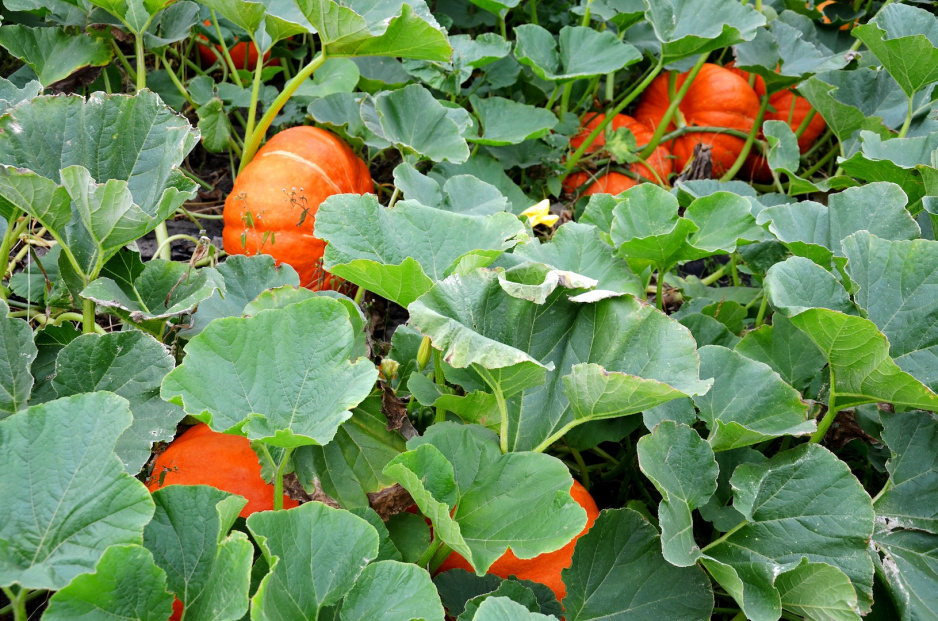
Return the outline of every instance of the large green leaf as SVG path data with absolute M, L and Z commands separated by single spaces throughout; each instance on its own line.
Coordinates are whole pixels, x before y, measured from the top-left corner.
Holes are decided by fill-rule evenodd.
M 938 535 L 914 530 L 892 530 L 887 527 L 879 527 L 874 534 L 872 546 L 875 551 L 877 564 L 877 572 L 888 586 L 894 603 L 900 614 L 903 621 L 934 618 L 938 609 L 938 600 L 934 586 L 938 578 Z
M 519 62 L 532 68 L 535 74 L 543 80 L 563 82 L 614 72 L 640 60 L 642 54 L 632 45 L 624 43 L 611 32 L 599 32 L 591 28 L 580 26 L 565 26 L 560 30 L 559 42 L 555 42 L 553 35 L 543 27 L 531 23 L 514 28 L 516 40 L 515 55 Z
M 923 530 L 938 535 L 938 456 L 934 450 L 938 437 L 938 420 L 935 415 L 927 412 L 909 412 L 897 414 L 882 413 L 883 430 L 882 436 L 890 451 L 892 458 L 885 464 L 890 476 L 888 487 L 876 500 L 874 507 L 878 516 L 885 519 L 890 529 L 903 528 L 913 530 Z
M 855 296 L 857 303 L 888 339 L 890 355 L 899 367 L 933 390 L 938 390 L 938 242 L 925 240 L 899 241 L 884 240 L 866 231 L 861 231 L 843 241 L 843 247 L 848 260 L 846 271 L 859 288 Z
M 524 104 L 500 97 L 494 97 L 483 99 L 472 95 L 471 100 L 474 113 L 479 119 L 482 131 L 481 136 L 467 138 L 472 142 L 485 145 L 498 146 L 518 144 L 524 141 L 542 137 L 557 125 L 558 119 L 551 111 Z
M 515 216 L 505 213 L 483 216 L 463 215 L 407 201 L 400 202 L 390 209 L 381 206 L 374 194 L 364 196 L 342 195 L 327 199 L 316 214 L 316 235 L 328 243 L 324 260 L 324 269 L 400 304 L 406 306 L 428 291 L 433 283 L 443 279 L 464 261 L 479 267 L 488 265 L 502 253 L 515 245 L 524 236 L 524 226 Z
M 0 301 L 0 420 L 26 407 L 34 384 L 32 365 L 37 356 L 38 352 L 30 325 L 23 320 L 8 317 L 9 308 L 5 302 Z
M 408 443 L 409 450 L 389 463 L 384 470 L 410 492 L 421 512 L 433 521 L 434 535 L 460 554 L 482 575 L 509 548 L 520 558 L 526 559 L 561 548 L 582 530 L 586 523 L 586 512 L 569 496 L 572 480 L 566 466 L 556 458 L 540 453 L 523 452 L 502 454 L 496 436 L 481 426 L 440 423 L 429 428 L 425 435 L 413 438 Z
M 94 300 L 97 305 L 114 310 L 117 315 L 137 323 L 158 319 L 165 319 L 191 313 L 200 302 L 210 297 L 217 291 L 225 295 L 225 280 L 215 268 L 192 269 L 187 264 L 156 259 L 147 262 L 142 272 L 136 275 L 132 281 L 117 281 L 106 277 L 97 278 L 81 292 L 82 298 Z
M 9 109 L 22 102 L 33 98 L 41 93 L 43 89 L 42 85 L 38 81 L 33 80 L 20 87 L 5 78 L 0 78 L 0 114 L 4 113 Z
M 799 85 L 799 93 L 804 96 L 825 120 L 828 126 L 840 141 L 846 143 L 860 130 L 867 130 L 878 134 L 884 138 L 891 137 L 883 118 L 887 112 L 879 105 L 889 98 L 889 90 L 896 87 L 895 83 L 887 74 L 868 68 L 851 71 L 831 71 L 813 76 Z
M 64 79 L 76 71 L 85 67 L 106 65 L 111 61 L 112 55 L 111 49 L 104 38 L 94 38 L 84 33 L 78 34 L 71 34 L 59 28 L 47 28 L 22 25 L 7 25 L 0 28 L 0 44 L 13 56 L 21 60 L 34 71 L 43 87 L 47 87 L 54 83 Z
M 744 516 L 744 522 L 704 549 L 703 563 L 713 578 L 731 594 L 741 606 L 749 619 L 757 621 L 778 619 L 781 613 L 781 595 L 775 583 L 779 574 L 796 568 L 804 559 L 837 567 L 848 576 L 858 596 L 860 611 L 868 611 L 872 600 L 873 568 L 867 548 L 873 529 L 874 518 L 871 500 L 846 464 L 824 448 L 814 444 L 806 444 L 778 454 L 762 464 L 743 464 L 737 467 L 730 482 L 734 490 L 734 507 Z M 810 602 L 814 607 L 829 604 L 825 591 L 818 590 Z
M 275 43 L 290 36 L 310 31 L 312 25 L 299 11 L 294 3 L 277 0 L 260 0 L 256 2 L 248 0 L 203 0 L 203 4 L 244 30 L 254 41 L 248 45 L 256 44 L 265 51 Z
M 512 255 L 542 263 L 558 270 L 568 271 L 597 280 L 595 295 L 600 295 L 603 291 L 621 294 L 628 293 L 638 297 L 643 297 L 643 281 L 633 273 L 626 262 L 614 256 L 613 249 L 601 239 L 598 229 L 592 226 L 569 221 L 557 229 L 552 236 L 549 243 L 543 243 L 535 238 L 515 248 Z
M 676 567 L 668 563 L 662 555 L 658 533 L 640 514 L 629 509 L 615 509 L 602 512 L 588 533 L 578 540 L 571 567 L 562 571 L 563 581 L 567 588 L 567 595 L 563 600 L 565 618 L 571 621 L 585 621 L 604 619 L 633 619 L 652 621 L 662 619 L 678 619 L 690 621 L 710 619 L 713 608 L 713 593 L 707 575 L 698 567 Z
M 783 435 L 807 435 L 817 430 L 814 421 L 808 419 L 808 405 L 800 399 L 800 394 L 767 365 L 721 346 L 706 346 L 699 349 L 701 360 L 701 377 L 713 377 L 713 387 L 707 394 L 693 397 L 701 418 L 710 428 L 709 444 L 717 451 L 742 447 Z M 744 386 L 760 386 L 758 391 L 743 390 Z
M 445 34 L 422 0 L 383 0 L 346 0 L 341 3 L 330 0 L 296 0 L 296 5 L 315 30 L 328 56 L 384 56 L 443 61 L 449 60 L 452 50 Z M 276 14 L 289 17 L 279 6 L 270 8 Z
M 654 484 L 663 497 L 659 506 L 658 517 L 662 532 L 662 551 L 665 558 L 672 564 L 682 567 L 693 566 L 701 554 L 693 536 L 693 510 L 707 503 L 717 488 L 718 465 L 712 448 L 690 426 L 677 424 L 671 421 L 663 421 L 652 429 L 651 434 L 642 437 L 637 444 L 639 464 L 643 472 Z
M 252 256 L 232 255 L 218 266 L 217 270 L 224 278 L 225 285 L 224 292 L 220 289 L 214 292 L 211 297 L 202 302 L 192 319 L 192 327 L 181 331 L 181 337 L 190 338 L 201 332 L 212 321 L 219 318 L 241 316 L 245 306 L 265 290 L 288 285 L 299 286 L 299 278 L 295 270 L 288 264 L 276 266 L 273 258 L 268 255 L 258 255 Z
M 164 378 L 161 394 L 216 430 L 241 433 L 252 440 L 260 440 L 276 446 L 293 447 L 309 444 L 326 444 L 332 440 L 339 426 L 351 416 L 350 410 L 367 396 L 377 378 L 377 370 L 367 359 L 351 363 L 348 357 L 356 343 L 347 308 L 340 302 L 327 297 L 317 297 L 282 309 L 264 311 L 253 317 L 220 319 L 214 322 L 187 345 L 185 361 Z
M 253 547 L 244 533 L 236 531 L 229 534 L 232 524 L 246 503 L 245 499 L 204 485 L 169 485 L 153 492 L 156 509 L 153 519 L 144 530 L 144 546 L 153 553 L 156 564 L 166 572 L 168 587 L 184 605 L 185 618 L 190 621 L 231 620 L 240 619 L 247 610 Z
M 775 583 L 781 599 L 782 607 L 786 610 L 802 616 L 807 621 L 860 621 L 861 618 L 857 611 L 857 594 L 849 579 L 839 568 L 823 563 L 811 563 L 803 559 L 800 565 L 779 575 Z
M 663 56 L 666 62 L 672 62 L 691 56 L 750 40 L 755 37 L 759 28 L 765 25 L 766 20 L 763 15 L 750 6 L 731 0 L 647 0 L 648 8 L 644 16 L 654 29 L 654 34 L 661 43 Z
M 352 417 L 340 427 L 333 441 L 323 446 L 308 446 L 297 449 L 293 456 L 295 471 L 300 481 L 308 491 L 312 490 L 317 479 L 323 491 L 346 508 L 370 506 L 367 494 L 376 492 L 393 484 L 393 480 L 381 471 L 392 459 L 405 450 L 405 439 L 398 433 L 387 429 L 388 422 L 381 408 L 381 397 L 373 396 L 366 399 L 352 411 Z
M 803 393 L 818 375 L 826 364 L 826 359 L 814 343 L 782 315 L 773 316 L 772 325 L 765 325 L 747 333 L 735 347 L 735 351 L 747 357 L 769 365 L 788 384 Z
M 855 36 L 867 45 L 910 98 L 918 91 L 938 80 L 938 18 L 926 10 L 902 4 L 895 4 L 883 7 L 870 22 L 854 29 Z
M 402 191 L 405 197 L 427 206 L 468 215 L 489 215 L 506 211 L 510 211 L 507 199 L 498 188 L 472 175 L 457 175 L 448 179 L 436 179 L 422 174 L 409 164 L 403 163 L 394 169 L 393 174 L 396 188 Z
M 390 560 L 370 564 L 362 572 L 343 601 L 341 616 L 342 621 L 410 621 L 417 618 L 426 621 L 443 621 L 445 614 L 439 595 L 427 571 L 417 565 Z
M 90 393 L 61 399 L 33 407 L 0 421 L 0 494 L 4 499 L 5 517 L 0 523 L 0 585 L 18 584 L 29 589 L 62 589 L 77 575 L 92 571 L 110 544 L 141 544 L 143 529 L 153 513 L 153 503 L 145 487 L 126 472 L 113 452 L 118 437 L 130 426 L 132 419 L 126 400 L 110 393 Z
M 487 597 L 481 604 L 472 618 L 475 621 L 548 621 L 557 617 L 530 611 L 523 605 L 505 596 Z
M 594 304 L 572 302 L 563 288 L 555 290 L 543 306 L 512 296 L 505 289 L 499 273 L 480 271 L 464 276 L 452 276 L 439 283 L 409 307 L 413 324 L 431 339 L 449 365 L 477 374 L 476 385 L 505 396 L 508 419 L 507 442 L 511 450 L 542 448 L 574 426 L 593 419 L 634 414 L 674 398 L 706 392 L 710 385 L 698 379 L 699 360 L 690 333 L 676 322 L 631 296 L 606 298 Z M 575 365 L 580 365 L 576 375 L 571 375 Z
M 811 19 L 792 11 L 783 11 L 776 19 L 769 22 L 767 28 L 758 30 L 754 39 L 735 45 L 736 65 L 748 71 L 755 72 L 762 76 L 771 92 L 796 83 L 815 73 L 843 68 L 850 60 L 844 52 L 852 43 L 846 33 L 838 37 L 833 37 L 826 32 L 822 34 Z
M 889 355 L 889 342 L 872 321 L 828 308 L 806 308 L 798 303 L 798 295 L 792 296 L 789 291 L 790 283 L 811 280 L 812 274 L 821 269 L 809 261 L 795 257 L 771 267 L 766 277 L 767 294 L 771 303 L 814 343 L 828 360 L 832 382 L 831 392 L 835 394 L 838 410 L 866 403 L 885 402 L 921 409 L 938 410 L 938 395 L 907 373 L 902 371 Z M 774 277 L 784 272 L 788 275 L 784 278 Z
M 139 331 L 123 331 L 101 335 L 84 335 L 70 342 L 58 355 L 52 385 L 59 397 L 63 397 L 97 391 L 109 391 L 127 399 L 134 419 L 132 425 L 118 439 L 115 450 L 128 473 L 137 474 L 149 458 L 152 445 L 159 441 L 171 441 L 175 435 L 177 423 L 186 415 L 180 407 L 162 400 L 158 394 L 163 377 L 175 367 L 175 360 L 162 344 L 153 338 Z
M 760 212 L 757 221 L 761 224 L 768 224 L 768 229 L 795 254 L 809 258 L 821 265 L 827 265 L 833 256 L 844 257 L 841 242 L 850 235 L 861 230 L 866 230 L 881 237 L 894 240 L 913 239 L 920 236 L 919 227 L 906 209 L 907 197 L 900 187 L 891 183 L 872 183 L 861 187 L 853 188 L 829 196 L 827 206 L 811 201 L 769 207 Z
M 368 563 L 378 555 L 379 535 L 367 521 L 347 511 L 332 508 L 318 502 L 310 502 L 286 511 L 257 512 L 247 518 L 247 525 L 259 545 L 270 568 L 252 599 L 252 619 L 278 620 L 317 619 L 322 607 L 334 605 L 345 596 Z
M 103 184 L 113 180 L 126 181 L 134 204 L 150 217 L 171 212 L 185 200 L 194 196 L 195 183 L 184 176 L 178 166 L 198 142 L 198 136 L 187 120 L 168 107 L 152 92 L 144 90 L 134 96 L 112 95 L 96 92 L 86 99 L 76 96 L 38 97 L 0 117 L 0 163 L 31 170 L 43 177 L 58 183 L 62 169 L 72 166 L 81 166 L 88 170 L 95 182 Z
M 95 567 L 94 573 L 77 576 L 73 581 L 53 595 L 42 618 L 52 621 L 165 621 L 172 613 L 172 594 L 166 591 L 166 573 L 155 565 L 151 553 L 140 545 L 113 545 L 108 547 Z
M 429 90 L 417 84 L 412 84 L 402 89 L 382 92 L 364 101 L 361 114 L 366 126 L 378 136 L 399 149 L 405 155 L 414 154 L 419 157 L 436 161 L 465 162 L 469 157 L 470 153 L 460 125 L 454 118 L 452 109 L 446 107 L 433 97 Z M 460 108 L 459 112 L 467 116 L 466 111 Z

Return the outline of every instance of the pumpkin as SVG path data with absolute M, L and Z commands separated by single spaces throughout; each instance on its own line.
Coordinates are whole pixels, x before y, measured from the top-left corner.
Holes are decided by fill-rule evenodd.
M 208 425 L 201 423 L 188 429 L 171 443 L 168 448 L 155 459 L 152 476 L 147 486 L 151 492 L 169 485 L 208 485 L 224 491 L 245 497 L 248 502 L 239 515 L 244 518 L 258 511 L 273 510 L 274 485 L 266 483 L 262 477 L 260 464 L 246 437 L 215 432 Z M 296 501 L 284 495 L 284 508 L 299 506 Z
M 697 126 L 720 127 L 746 132 L 750 131 L 758 114 L 760 102 L 755 92 L 742 77 L 718 65 L 706 63 L 702 67 L 680 104 L 667 130 L 671 131 L 679 126 Z M 745 144 L 745 139 L 720 133 L 698 133 L 690 132 L 671 141 L 671 151 L 675 158 L 675 171 L 681 171 L 691 158 L 696 144 L 701 143 L 712 145 L 711 157 L 714 177 L 720 177 L 732 166 Z M 658 75 L 644 92 L 634 115 L 636 119 L 654 130 L 663 118 L 670 103 L 668 74 Z M 675 89 L 680 89 L 688 76 L 686 72 L 677 77 Z
M 257 49 L 251 41 L 241 41 L 230 47 L 229 51 L 232 61 L 237 69 L 246 69 L 252 71 L 256 68 L 258 54 Z M 215 63 L 217 59 L 216 54 L 217 49 L 219 56 L 222 52 L 222 47 L 219 45 L 210 46 L 199 43 L 199 53 L 203 67 L 208 67 Z M 264 56 L 264 64 L 279 65 L 281 60 L 275 59 L 269 63 L 270 53 L 269 50 Z M 205 20 L 204 25 L 210 27 L 212 26 L 212 20 Z M 199 37 L 204 41 L 209 41 L 205 36 Z
M 340 281 L 322 270 L 321 265 L 325 244 L 314 235 L 315 214 L 320 204 L 331 195 L 347 193 L 365 194 L 373 191 L 373 184 L 366 164 L 358 158 L 347 144 L 329 131 L 313 127 L 301 126 L 288 129 L 273 136 L 258 152 L 237 178 L 231 192 L 225 201 L 223 238 L 225 251 L 229 254 L 269 254 L 279 263 L 288 263 L 298 272 L 301 285 L 311 289 L 334 288 Z
M 769 106 L 763 117 L 764 121 L 775 120 L 787 122 L 793 131 L 797 130 L 812 111 L 812 107 L 806 99 L 797 95 L 791 87 L 777 92 L 769 96 Z M 748 157 L 744 167 L 752 180 L 764 183 L 772 182 L 772 175 L 765 156 L 753 150 Z M 826 128 L 826 122 L 820 114 L 815 114 L 798 140 L 799 151 L 804 154 L 817 140 Z M 766 93 L 765 84 L 761 76 L 756 76 L 754 84 L 755 91 L 760 98 Z M 749 81 L 749 73 L 729 64 L 726 68 Z
M 577 539 L 589 530 L 599 515 L 599 510 L 594 500 L 586 489 L 579 482 L 575 481 L 570 491 L 572 497 L 587 511 L 587 523 L 582 532 L 564 547 L 556 551 L 542 554 L 531 559 L 518 559 L 510 549 L 490 567 L 487 573 L 504 578 L 514 575 L 521 579 L 537 582 L 548 586 L 561 602 L 566 593 L 566 588 L 561 578 L 561 571 L 570 566 Z M 468 562 L 458 553 L 452 552 L 438 569 L 438 573 L 457 568 L 473 571 Z
M 672 170 L 671 155 L 666 145 L 659 145 L 646 160 L 654 172 L 642 163 L 631 164 L 629 168 L 639 175 L 651 181 L 657 181 L 655 172 L 665 184 Z M 630 116 L 620 113 L 614 117 L 607 129 L 611 131 L 621 128 L 628 128 L 635 137 L 637 146 L 641 147 L 651 141 L 653 133 L 648 127 Z M 571 139 L 570 144 L 573 149 L 579 148 L 590 134 L 605 118 L 604 114 L 591 113 L 584 117 L 585 123 L 579 133 Z M 566 176 L 562 187 L 571 194 L 592 178 L 588 173 L 579 172 Z M 638 184 L 638 182 L 620 173 L 611 173 L 605 176 L 616 175 L 615 187 L 624 186 L 619 192 Z M 589 154 L 605 147 L 605 131 L 586 149 Z M 605 192 L 597 186 L 598 181 L 590 185 L 585 195 Z M 632 185 L 623 186 L 627 179 Z

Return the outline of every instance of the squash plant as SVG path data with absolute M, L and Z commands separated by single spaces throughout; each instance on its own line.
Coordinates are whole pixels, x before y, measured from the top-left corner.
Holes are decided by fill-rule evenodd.
M 3 265 L 0 336 L 0 617 L 63 619 L 571 619 L 927 619 L 938 610 L 936 282 L 938 17 L 929 3 L 867 0 L 816 3 L 775 0 L 468 1 L 242 0 L 91 2 L 16 0 L 0 9 L 0 202 Z M 345 281 L 356 297 L 308 288 L 319 269 Z M 176 215 L 195 220 L 193 235 L 155 233 Z M 195 246 L 189 261 L 167 261 L 169 248 L 187 238 Z M 225 229 L 212 226 L 221 214 L 197 210 L 227 193 Z M 314 136 L 317 147 L 299 153 L 282 148 L 295 135 Z M 237 254 L 248 241 L 273 248 L 272 256 Z M 251 46 L 254 62 L 236 59 L 235 44 Z M 197 54 L 207 38 L 216 51 L 203 64 Z M 238 206 L 259 194 L 264 207 Z

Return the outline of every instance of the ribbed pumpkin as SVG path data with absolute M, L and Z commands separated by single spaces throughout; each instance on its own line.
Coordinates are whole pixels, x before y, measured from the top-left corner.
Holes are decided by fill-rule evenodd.
M 721 127 L 746 132 L 750 131 L 758 114 L 759 99 L 754 91 L 742 77 L 715 64 L 705 63 L 689 88 L 667 130 L 676 129 L 678 125 L 689 126 Z M 681 171 L 692 156 L 695 145 L 699 143 L 709 144 L 712 148 L 713 177 L 722 176 L 734 163 L 745 143 L 744 139 L 720 133 L 697 133 L 691 132 L 672 140 L 671 151 L 675 157 L 674 170 Z M 636 119 L 654 129 L 663 118 L 670 104 L 668 75 L 662 74 L 655 79 L 644 92 L 634 115 Z M 677 76 L 675 90 L 680 89 L 688 77 L 686 73 Z
M 338 280 L 322 270 L 321 264 L 325 243 L 314 236 L 315 215 L 320 204 L 331 195 L 347 193 L 365 194 L 373 191 L 373 184 L 366 164 L 358 158 L 347 144 L 329 131 L 313 127 L 301 126 L 288 129 L 273 136 L 257 153 L 254 158 L 238 177 L 224 207 L 224 249 L 229 254 L 269 254 L 279 263 L 288 263 L 298 272 L 302 286 L 313 289 L 334 288 Z
M 764 114 L 763 121 L 776 120 L 788 123 L 792 130 L 796 132 L 813 108 L 807 100 L 797 95 L 792 88 L 786 88 L 769 96 L 769 107 Z M 772 175 L 764 156 L 753 150 L 748 157 L 744 167 L 752 180 L 765 183 L 772 181 Z M 799 150 L 803 154 L 812 146 L 826 129 L 826 122 L 820 114 L 815 114 L 798 140 Z M 765 94 L 765 83 L 761 76 L 756 75 L 754 83 L 755 91 L 760 98 Z M 749 73 L 730 64 L 726 68 L 748 81 Z M 760 139 L 762 133 L 760 128 Z
M 524 560 L 517 558 L 510 549 L 490 567 L 487 573 L 504 578 L 514 575 L 521 579 L 538 582 L 549 587 L 560 601 L 566 595 L 566 588 L 561 578 L 561 571 L 570 566 L 577 539 L 589 530 L 599 515 L 599 510 L 594 500 L 586 489 L 579 482 L 575 481 L 570 491 L 571 495 L 587 512 L 587 523 L 583 531 L 564 547 L 556 551 L 540 555 L 531 559 Z M 457 568 L 473 571 L 468 562 L 458 553 L 453 552 L 438 569 L 438 573 Z
M 614 172 L 603 176 L 591 184 L 583 194 L 587 195 L 604 193 L 617 194 L 637 185 L 638 181 L 620 173 Z M 646 145 L 651 139 L 653 132 L 627 114 L 617 114 L 606 128 L 611 132 L 623 127 L 631 131 L 638 146 Z M 666 145 L 659 145 L 646 161 L 665 184 L 672 169 L 671 154 Z M 590 113 L 583 117 L 583 127 L 577 135 L 570 139 L 570 146 L 575 149 L 579 148 L 594 129 L 606 118 L 606 114 Z M 563 189 L 567 192 L 573 193 L 581 186 L 592 178 L 590 174 L 581 171 L 568 175 L 563 184 Z M 632 164 L 628 167 L 639 175 L 651 181 L 657 181 L 654 174 L 645 164 Z M 586 149 L 586 153 L 592 153 L 606 146 L 606 133 L 602 132 Z
M 229 48 L 229 54 L 236 68 L 241 69 L 245 69 L 253 71 L 256 67 L 258 55 L 256 47 L 249 41 L 246 42 L 242 41 L 235 44 Z M 199 43 L 199 53 L 203 67 L 208 67 L 215 63 L 217 59 L 215 51 L 221 54 L 222 50 L 221 46 L 215 45 L 211 46 Z M 279 58 L 267 63 L 271 52 L 267 52 L 264 56 L 264 60 L 265 64 L 276 65 L 280 64 Z M 212 20 L 205 20 L 204 25 L 208 27 L 212 27 Z M 200 36 L 201 40 L 208 41 L 206 37 Z
M 208 485 L 224 491 L 245 497 L 248 502 L 240 513 L 243 518 L 255 512 L 273 509 L 274 487 L 263 480 L 257 454 L 251 449 L 249 440 L 243 436 L 220 433 L 211 430 L 208 425 L 201 423 L 190 428 L 173 441 L 167 449 L 156 458 L 148 488 L 151 492 L 169 485 Z M 299 504 L 284 494 L 284 508 L 291 508 Z

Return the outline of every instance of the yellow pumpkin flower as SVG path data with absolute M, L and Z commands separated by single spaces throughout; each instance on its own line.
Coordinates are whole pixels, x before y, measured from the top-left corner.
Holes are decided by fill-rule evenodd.
M 550 214 L 549 209 L 550 205 L 549 200 L 545 199 L 522 212 L 521 215 L 526 216 L 532 227 L 542 224 L 548 227 L 552 227 L 559 219 L 558 215 Z

